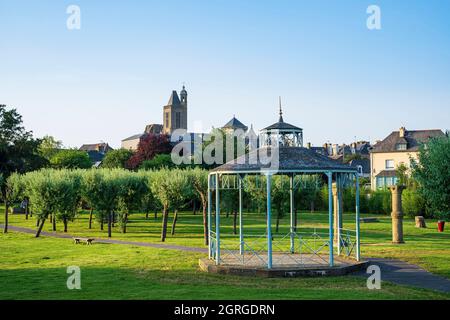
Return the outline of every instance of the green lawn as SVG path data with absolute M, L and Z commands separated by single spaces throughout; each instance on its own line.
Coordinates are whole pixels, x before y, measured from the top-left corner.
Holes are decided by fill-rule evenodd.
M 205 274 L 198 271 L 198 260 L 204 254 L 124 245 L 96 244 L 92 246 L 74 245 L 70 240 L 45 237 L 36 240 L 32 235 L 12 232 L 0 235 L 0 251 L 2 255 L 0 262 L 0 299 L 234 299 L 425 299 L 450 298 L 450 296 L 429 291 L 384 283 L 381 290 L 367 290 L 365 279 L 350 276 L 322 278 L 272 279 L 253 278 Z M 405 220 L 405 245 L 390 245 L 390 219 L 382 216 L 379 223 L 361 224 L 363 256 L 398 258 L 419 264 L 428 270 L 450 278 L 450 236 L 449 232 L 437 233 L 434 222 L 428 221 L 429 229 L 416 229 L 412 220 Z M 134 241 L 159 242 L 160 219 L 155 220 L 152 215 L 148 221 L 142 214 L 132 214 L 127 234 L 121 234 L 118 228 L 114 229 L 113 238 Z M 175 236 L 169 236 L 166 243 L 190 246 L 202 246 L 202 235 L 201 216 L 181 212 Z M 69 225 L 69 234 L 93 236 L 97 238 L 106 236 L 106 231 L 100 231 L 97 223 L 89 231 L 87 215 L 83 214 Z M 301 228 L 326 228 L 327 213 L 300 213 Z M 82 274 L 82 291 L 71 291 L 66 288 L 66 267 L 73 265 L 80 266 Z M 245 214 L 246 233 L 260 234 L 264 229 L 264 215 Z M 35 218 L 26 221 L 22 215 L 12 215 L 10 219 L 10 225 L 35 228 Z M 224 238 L 231 232 L 232 218 L 222 217 Z M 354 228 L 354 216 L 346 213 L 344 227 Z M 281 226 L 280 234 L 287 232 L 287 216 Z M 51 225 L 47 224 L 43 231 L 50 231 Z M 63 224 L 58 224 L 60 232 Z

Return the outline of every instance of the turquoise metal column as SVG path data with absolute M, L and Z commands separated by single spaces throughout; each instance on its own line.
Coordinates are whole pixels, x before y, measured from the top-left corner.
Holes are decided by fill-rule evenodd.
M 272 243 L 271 222 L 271 175 L 267 173 L 267 231 L 268 257 L 267 267 L 270 269 L 272 268 Z
M 290 177 L 290 252 L 293 253 L 295 252 L 295 248 L 294 221 L 294 175 L 293 173 Z
M 242 179 L 241 175 L 238 175 L 239 183 L 239 235 L 240 251 L 240 255 L 244 255 L 244 245 L 243 230 L 242 205 L 242 183 Z
M 331 267 L 334 265 L 333 246 L 333 205 L 332 184 L 332 172 L 327 172 L 328 178 L 328 183 L 329 203 L 329 263 Z
M 217 172 L 215 180 L 216 198 L 216 265 L 220 265 L 220 199 L 219 194 L 220 190 L 219 179 L 219 175 Z
M 212 252 L 211 233 L 212 228 L 211 207 L 212 203 L 211 184 L 211 180 L 212 176 L 210 175 L 208 175 L 208 221 L 208 248 L 209 258 L 210 260 L 212 256 Z
M 341 227 L 342 211 L 343 209 L 341 203 L 342 205 L 342 179 L 341 174 L 336 174 L 337 197 L 337 204 L 336 202 L 337 207 L 337 217 L 336 221 L 337 225 L 336 227 L 337 233 L 337 252 L 339 256 L 341 253 Z
M 355 173 L 356 179 L 356 257 L 357 261 L 360 261 L 360 221 L 359 217 L 360 213 L 360 196 L 359 179 L 359 175 Z

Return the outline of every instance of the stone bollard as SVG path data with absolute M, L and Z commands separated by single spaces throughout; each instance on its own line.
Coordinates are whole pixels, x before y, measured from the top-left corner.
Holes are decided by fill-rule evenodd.
M 334 246 L 338 246 L 339 242 L 339 232 L 341 228 L 342 230 L 342 216 L 343 204 L 342 193 L 340 197 L 338 197 L 338 190 L 337 185 L 338 184 L 334 183 L 332 184 L 333 206 L 334 217 L 333 226 L 334 238 L 333 240 Z M 341 207 L 340 214 L 339 216 L 339 212 L 338 208 Z
M 389 187 L 392 195 L 392 210 L 391 214 L 392 222 L 392 243 L 397 244 L 404 243 L 403 236 L 403 217 L 404 215 L 402 211 L 402 192 L 405 188 L 405 186 L 394 185 L 394 186 Z

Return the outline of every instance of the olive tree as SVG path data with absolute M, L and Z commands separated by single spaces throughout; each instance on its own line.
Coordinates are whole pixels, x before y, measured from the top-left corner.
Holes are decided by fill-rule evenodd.
M 161 237 L 161 241 L 164 242 L 167 234 L 167 227 L 169 215 L 169 209 L 174 208 L 175 212 L 173 230 L 177 220 L 177 213 L 178 209 L 182 204 L 185 199 L 185 196 L 188 192 L 188 186 L 186 174 L 183 174 L 182 170 L 174 170 L 162 169 L 162 170 L 155 172 L 151 184 L 151 189 L 162 205 L 163 209 L 163 213 Z
M 52 177 L 52 169 L 43 169 L 41 170 L 27 173 L 24 177 L 25 191 L 29 198 L 34 213 L 38 221 L 38 229 L 36 233 L 36 237 L 39 237 L 46 220 L 51 213 L 55 212 L 57 202 L 55 196 L 58 191 Z
M 122 232 L 126 234 L 126 228 L 129 214 L 135 209 L 139 208 L 143 197 L 147 190 L 146 182 L 142 175 L 137 174 L 129 171 L 123 171 L 116 174 L 116 178 L 119 186 L 118 197 L 118 208 L 121 214 L 120 217 L 120 223 L 122 227 Z
M 188 175 L 189 183 L 193 188 L 196 192 L 202 203 L 203 223 L 204 237 L 205 245 L 208 245 L 208 223 L 207 216 L 208 194 L 208 171 L 198 168 L 187 171 Z
M 118 169 L 102 169 L 100 170 L 87 170 L 83 175 L 83 180 L 82 184 L 85 189 L 83 193 L 85 197 L 89 193 L 89 198 L 93 206 L 96 210 L 96 214 L 101 221 L 106 217 L 108 224 L 108 237 L 112 237 L 112 215 L 117 206 L 120 189 L 120 182 L 117 178 L 120 173 Z
M 81 175 L 79 171 L 65 170 L 53 172 L 53 181 L 55 184 L 55 190 L 57 190 L 55 195 L 56 199 L 56 204 L 55 208 L 56 212 L 56 218 L 64 223 L 64 232 L 67 232 L 68 222 L 75 219 L 81 196 Z
M 5 212 L 4 233 L 8 233 L 8 220 L 9 208 L 14 202 L 18 201 L 23 197 L 24 193 L 24 187 L 23 180 L 21 175 L 17 173 L 13 173 L 7 178 L 4 186 L 3 197 L 5 208 Z M 3 174 L 0 179 L 3 180 Z M 0 185 L 2 184 L 0 181 Z

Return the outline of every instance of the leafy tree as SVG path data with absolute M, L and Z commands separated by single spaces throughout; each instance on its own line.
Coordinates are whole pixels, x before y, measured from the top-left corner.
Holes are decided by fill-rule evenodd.
M 4 189 L 5 191 L 3 197 L 5 208 L 5 216 L 4 229 L 4 233 L 8 233 L 8 221 L 9 207 L 15 202 L 20 200 L 24 193 L 24 186 L 23 181 L 20 174 L 16 173 L 12 173 L 8 178 L 5 184 Z M 0 180 L 3 180 L 3 175 L 2 175 Z
M 143 161 L 148 160 L 152 160 L 156 155 L 161 154 L 166 154 L 170 153 L 172 148 L 169 139 L 167 135 L 153 134 L 148 134 L 142 138 L 138 146 L 136 153 L 132 156 L 128 162 L 128 166 L 132 169 L 136 169 L 141 165 Z
M 141 169 L 148 170 L 155 170 L 163 168 L 172 168 L 176 167 L 172 160 L 170 154 L 158 154 L 152 159 L 143 161 L 140 167 Z
M 129 150 L 125 149 L 121 149 L 113 150 L 106 153 L 101 165 L 104 168 L 127 168 L 127 164 L 130 159 L 133 155 L 133 152 Z
M 155 172 L 151 185 L 152 192 L 153 192 L 163 206 L 163 216 L 161 236 L 161 241 L 164 242 L 166 238 L 169 213 L 169 209 L 173 208 L 175 211 L 174 222 L 174 226 L 177 220 L 177 212 L 185 200 L 185 196 L 188 192 L 188 185 L 186 175 L 182 173 L 182 170 L 174 170 L 162 169 L 162 170 Z
M 271 191 L 272 201 L 272 205 L 277 214 L 276 225 L 276 231 L 278 234 L 279 228 L 279 224 L 285 213 L 288 210 L 287 205 L 289 202 L 289 182 L 286 176 L 276 175 L 272 177 L 272 187 Z
M 145 181 L 142 176 L 128 171 L 123 171 L 118 178 L 120 182 L 120 186 L 118 196 L 118 208 L 121 214 L 120 218 L 120 222 L 122 227 L 122 232 L 126 234 L 126 228 L 129 214 L 131 213 L 133 209 L 138 209 L 141 203 L 143 197 L 147 190 L 147 187 Z
M 57 140 L 52 136 L 47 135 L 42 138 L 42 139 L 38 147 L 38 152 L 41 156 L 49 161 L 61 150 L 63 146 L 62 141 Z
M 204 237 L 205 245 L 208 245 L 209 240 L 208 237 L 208 223 L 207 216 L 208 194 L 208 172 L 204 170 L 199 168 L 195 168 L 195 169 L 187 171 L 189 179 L 189 183 L 197 193 L 201 201 L 202 205 Z
M 38 155 L 37 148 L 41 141 L 33 139 L 31 131 L 26 131 L 23 125 L 22 117 L 15 109 L 7 110 L 5 105 L 0 105 L 0 172 L 2 172 L 4 176 L 4 183 L 12 172 L 24 173 L 28 171 L 36 170 L 46 165 L 45 159 Z M 5 190 L 2 185 L 2 192 L 4 197 Z
M 419 150 L 418 161 L 412 161 L 412 168 L 413 176 L 417 181 L 419 185 L 419 191 L 423 197 L 427 202 L 427 206 L 435 213 L 443 212 L 447 213 L 450 212 L 450 138 L 448 134 L 444 137 L 432 138 L 426 145 L 422 145 Z
M 55 218 L 63 222 L 64 228 L 64 232 L 67 232 L 68 222 L 74 220 L 80 203 L 81 185 L 81 176 L 79 171 L 65 170 L 52 171 L 52 180 L 55 185 L 56 195 L 55 193 L 56 200 L 55 209 L 56 213 Z
M 42 170 L 30 172 L 24 176 L 25 186 L 25 191 L 30 199 L 30 203 L 35 214 L 38 220 L 38 229 L 35 237 L 39 237 L 46 220 L 51 213 L 55 212 L 57 204 L 57 197 L 55 196 L 58 191 L 52 175 L 52 169 L 42 169 Z
M 152 178 L 154 173 L 153 171 L 139 171 L 139 173 L 144 180 L 146 192 L 142 195 L 141 200 L 141 209 L 146 215 L 146 219 L 148 219 L 148 215 L 151 210 L 155 210 L 155 220 L 157 217 L 157 211 L 160 207 L 160 204 L 158 200 L 153 193 L 151 187 Z
M 51 159 L 50 162 L 52 166 L 57 169 L 85 169 L 93 167 L 89 157 L 88 152 L 71 149 L 66 150 L 61 150 L 54 155 Z
M 96 211 L 96 215 L 101 222 L 103 222 L 106 216 L 108 223 L 108 237 L 112 237 L 112 224 L 113 212 L 117 207 L 120 191 L 120 185 L 121 181 L 117 178 L 120 174 L 120 169 L 103 169 L 99 170 L 87 170 L 84 174 L 82 183 L 83 187 L 88 189 L 83 191 L 84 197 L 89 192 L 89 200 Z

